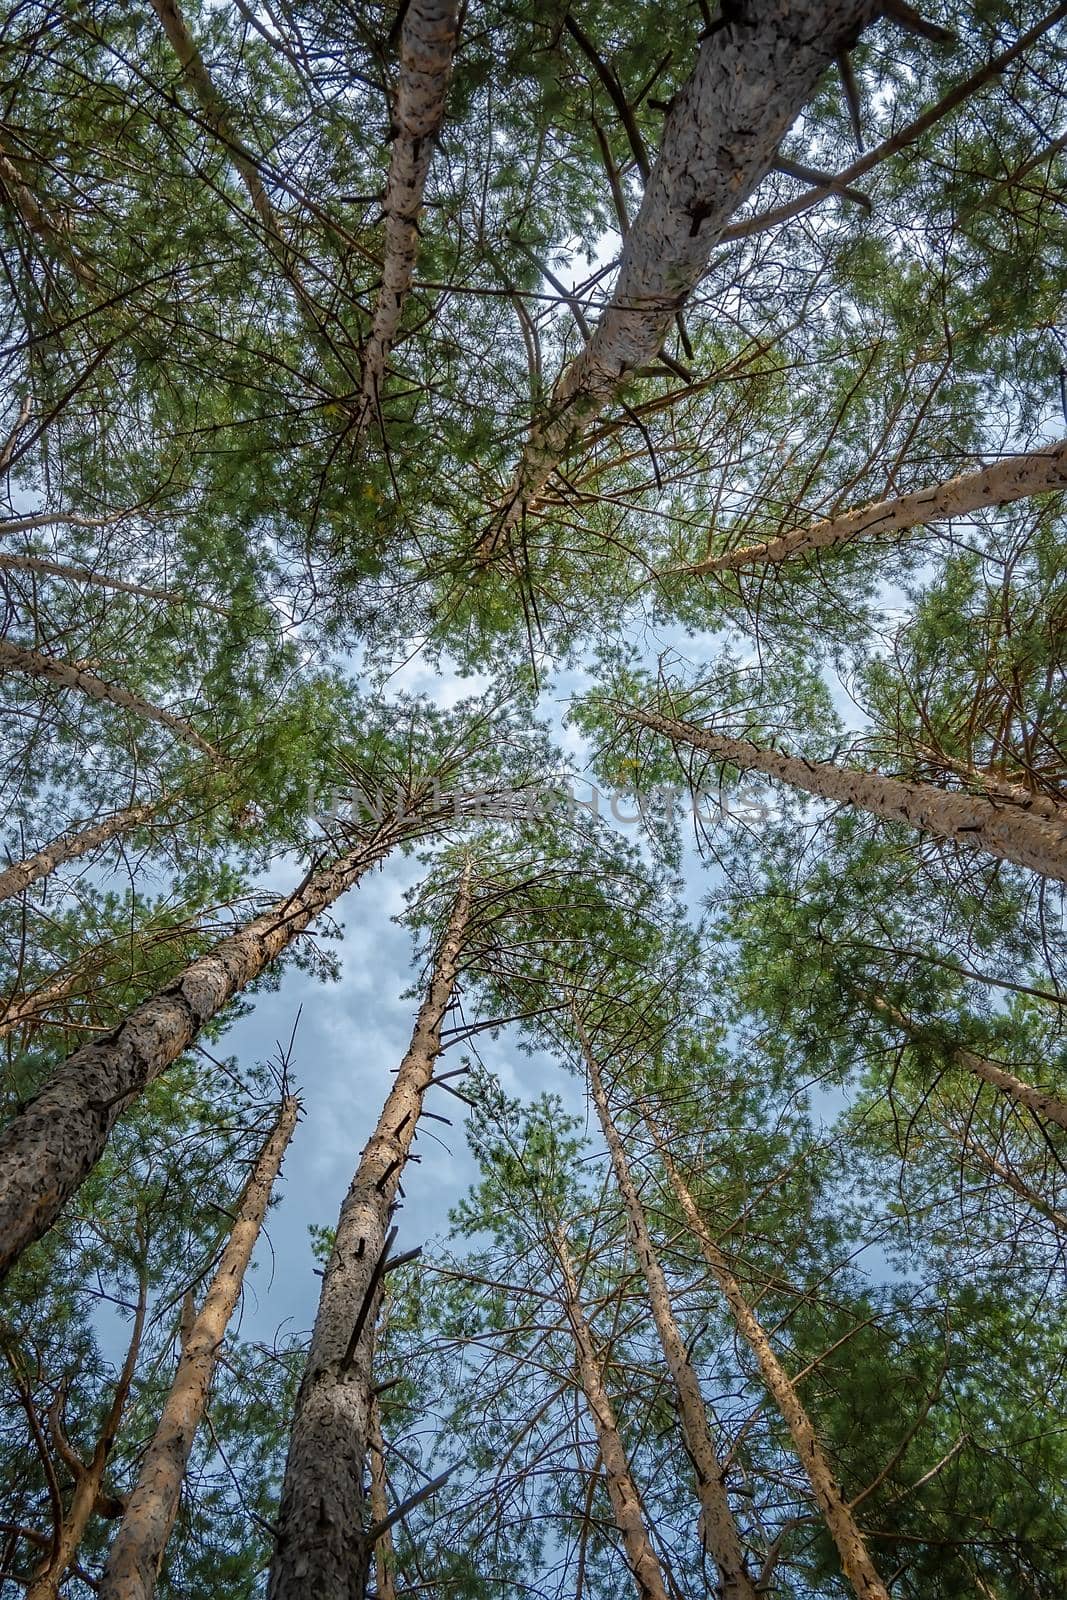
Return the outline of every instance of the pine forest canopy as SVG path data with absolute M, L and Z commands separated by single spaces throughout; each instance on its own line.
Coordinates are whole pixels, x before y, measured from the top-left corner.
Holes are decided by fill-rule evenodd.
M 279 0 L 10 0 L 0 11 L 0 695 L 0 1037 L 5 1105 L 0 1142 L 0 1594 L 40 1600 L 616 1600 L 1056 1600 L 1067 1592 L 1067 966 L 1062 913 L 1067 870 L 1067 6 L 1002 0 L 725 0 L 678 5 L 420 0 L 358 6 Z

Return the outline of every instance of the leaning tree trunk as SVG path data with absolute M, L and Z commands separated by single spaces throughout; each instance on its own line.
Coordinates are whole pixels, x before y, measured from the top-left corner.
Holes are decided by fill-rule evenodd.
M 28 1587 L 25 1600 L 58 1600 L 60 1586 L 82 1543 L 94 1513 L 109 1499 L 105 1491 L 105 1475 L 129 1396 L 142 1341 L 147 1301 L 147 1278 L 142 1271 L 138 1298 L 129 1345 L 110 1405 L 90 1460 L 86 1463 L 77 1455 L 65 1434 L 58 1405 L 51 1413 L 50 1422 L 58 1453 L 74 1480 L 74 1489 L 49 1556 Z
M 471 910 L 470 867 L 468 863 L 435 962 L 428 992 L 419 1010 L 411 1042 L 360 1161 L 340 1213 L 333 1249 L 324 1277 L 307 1364 L 296 1403 L 277 1524 L 277 1538 L 268 1587 L 268 1600 L 364 1600 L 371 1556 L 364 1482 L 368 1456 L 376 1312 L 391 1239 L 388 1233 L 391 1212 L 441 1046 L 441 1028 L 453 1000 Z
M 89 290 L 97 287 L 97 274 L 74 246 L 67 230 L 51 216 L 34 194 L 2 142 L 0 142 L 0 195 L 6 196 L 11 206 L 17 211 L 28 230 L 42 240 L 57 258 L 62 261 Z
M 702 278 L 724 227 L 772 166 L 777 147 L 813 93 L 824 70 L 855 43 L 861 31 L 882 9 L 870 0 L 739 0 L 707 31 L 692 74 L 675 96 L 665 121 L 659 157 L 649 179 L 640 211 L 625 239 L 615 291 L 588 343 L 558 380 L 545 417 L 533 427 L 502 507 L 478 546 L 479 561 L 487 562 L 540 494 L 552 472 L 606 404 L 638 370 L 656 356 L 675 317 Z
M 112 1033 L 73 1052 L 0 1135 L 0 1273 L 5 1272 L 27 1246 L 44 1233 L 99 1159 L 113 1126 L 126 1107 L 191 1044 L 205 1024 L 263 972 L 326 909 L 396 845 L 419 831 L 418 818 L 388 819 L 331 864 L 311 874 L 298 889 L 190 964 L 176 981 L 137 1006 Z
M 721 1600 L 756 1600 L 756 1590 L 746 1567 L 740 1538 L 725 1490 L 723 1469 L 716 1453 L 700 1385 L 674 1317 L 666 1279 L 652 1241 L 642 1203 L 632 1177 L 623 1143 L 613 1122 L 600 1070 L 585 1028 L 575 1010 L 574 1015 L 595 1106 L 627 1216 L 634 1249 L 647 1286 L 656 1330 L 675 1388 L 682 1430 L 694 1468 L 702 1516 L 704 1546 L 717 1567 Z
M 859 1600 L 890 1600 L 888 1591 L 873 1564 L 863 1536 L 843 1496 L 810 1419 L 789 1376 L 779 1362 L 763 1328 L 744 1297 L 739 1284 L 716 1245 L 650 1114 L 645 1110 L 646 1121 L 687 1224 L 698 1241 L 705 1260 L 728 1305 L 738 1329 L 752 1351 L 763 1378 L 789 1430 L 799 1460 L 808 1477 L 815 1498 L 837 1550 L 843 1571 Z
M 404 14 L 400 40 L 400 66 L 392 119 L 392 143 L 383 209 L 386 223 L 382 277 L 370 332 L 362 351 L 361 408 L 357 426 L 363 429 L 378 404 L 387 361 L 397 335 L 403 308 L 413 280 L 418 248 L 418 220 L 434 144 L 442 123 L 458 28 L 458 0 L 411 0 Z
M 270 1196 L 296 1123 L 299 1105 L 295 1096 L 286 1096 L 236 1208 L 235 1221 L 204 1302 L 183 1340 L 177 1371 L 155 1432 L 140 1465 L 138 1477 L 111 1547 L 97 1591 L 102 1600 L 150 1600 L 177 1513 L 184 1477 L 197 1428 L 205 1410 L 219 1350 L 240 1294 L 244 1277 L 265 1216 Z
M 977 1169 L 994 1177 L 1009 1188 L 1025 1203 L 1047 1219 L 1059 1232 L 1067 1234 L 1067 1216 L 1057 1210 L 1011 1168 L 1000 1161 L 975 1138 L 972 1133 L 949 1122 L 942 1123 L 952 1137 L 961 1145 L 965 1158 Z
M 929 784 L 888 777 L 866 770 L 790 756 L 745 740 L 717 734 L 698 725 L 645 710 L 616 707 L 622 716 L 669 738 L 673 743 L 692 746 L 742 770 L 757 771 L 837 805 L 848 805 L 889 821 L 905 822 L 940 839 L 965 844 L 1048 877 L 1067 883 L 1067 824 L 980 796 L 942 790 Z
M 0 555 L 0 570 L 19 571 L 65 578 L 80 583 L 93 585 L 140 597 L 155 599 L 170 604 L 177 604 L 186 601 L 188 597 L 179 593 L 116 578 L 89 568 L 28 554 L 4 554 Z
M 633 1479 L 590 1330 L 583 1313 L 567 1239 L 561 1227 L 555 1227 L 552 1237 L 553 1251 L 563 1279 L 565 1312 L 575 1346 L 579 1379 L 596 1432 L 607 1486 L 615 1521 L 640 1600 L 668 1600 L 662 1569 L 652 1545 L 639 1493 Z
M 1050 1121 L 1067 1130 L 1067 1101 L 1049 1091 L 1040 1089 L 1020 1078 L 997 1063 L 963 1045 L 945 1039 L 942 1030 L 925 1027 L 907 1015 L 883 996 L 859 990 L 863 997 L 872 1008 L 915 1043 L 935 1041 L 943 1047 L 949 1059 L 990 1086 L 1007 1095 L 1033 1114 L 1039 1122 Z
M 836 516 L 820 520 L 776 538 L 727 551 L 678 570 L 685 575 L 700 575 L 759 565 L 777 565 L 808 552 L 840 546 L 861 537 L 881 536 L 933 522 L 960 517 L 984 507 L 997 506 L 1067 487 L 1067 440 L 1038 451 L 1009 457 L 984 468 L 932 486 L 870 504 Z
M 121 810 L 76 832 L 61 835 L 32 855 L 12 864 L 0 871 L 0 901 L 22 892 L 35 882 L 48 875 L 65 862 L 80 858 L 101 845 L 149 820 L 166 802 L 162 799 Z
M 206 755 L 216 764 L 225 764 L 225 758 L 185 720 L 147 701 L 123 687 L 107 682 L 88 670 L 35 651 L 15 645 L 7 640 L 0 640 L 0 671 L 24 674 L 85 695 L 90 698 L 136 712 L 139 716 L 163 726 Z

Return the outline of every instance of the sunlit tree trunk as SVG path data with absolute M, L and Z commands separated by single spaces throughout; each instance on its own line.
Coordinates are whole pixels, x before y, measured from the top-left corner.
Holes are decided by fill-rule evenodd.
M 985 507 L 1005 504 L 1067 487 L 1067 440 L 1038 451 L 1009 457 L 984 468 L 932 486 L 870 504 L 836 516 L 820 520 L 776 538 L 721 553 L 679 570 L 691 576 L 738 569 L 754 565 L 777 565 L 809 552 L 834 548 L 861 537 L 882 536 L 934 522 L 960 517 Z
M 27 1600 L 57 1600 L 60 1585 L 74 1560 L 94 1514 L 105 1497 L 104 1477 L 129 1395 L 143 1336 L 147 1299 L 147 1278 L 142 1274 L 129 1345 L 107 1414 L 90 1461 L 84 1463 L 67 1440 L 57 1406 L 50 1419 L 53 1436 L 59 1455 L 75 1480 L 73 1494 L 48 1558 L 27 1588 Z
M 33 555 L 0 553 L 0 570 L 21 571 L 48 576 L 56 576 L 80 583 L 93 585 L 124 593 L 172 604 L 182 603 L 187 597 L 177 593 L 120 579 L 89 568 Z
M 701 750 L 742 770 L 759 772 L 832 803 L 851 806 L 889 821 L 904 822 L 937 838 L 965 844 L 1057 880 L 1067 882 L 1067 824 L 986 798 L 939 789 L 933 785 L 888 777 L 870 771 L 792 756 L 650 711 L 618 707 L 621 715 L 680 744 Z
M 202 1306 L 183 1340 L 178 1367 L 153 1437 L 141 1461 L 138 1477 L 110 1550 L 98 1590 L 103 1600 L 150 1600 L 178 1510 L 182 1486 L 196 1431 L 205 1411 L 218 1353 L 241 1291 L 245 1275 L 285 1153 L 296 1124 L 299 1107 L 296 1097 L 286 1096 L 235 1210 L 235 1221 Z
M 1067 1101 L 1048 1091 L 1039 1089 L 988 1058 L 953 1040 L 946 1041 L 940 1027 L 936 1032 L 936 1040 L 944 1045 L 950 1059 L 985 1083 L 1010 1097 L 1028 1110 L 1040 1121 L 1050 1121 L 1067 1130 Z M 881 995 L 860 991 L 875 1011 L 915 1042 L 935 1038 L 935 1031 L 917 1022 Z
M 145 719 L 165 727 L 182 740 L 198 749 L 216 764 L 224 764 L 224 758 L 217 749 L 201 736 L 189 722 L 146 701 L 141 697 L 122 687 L 104 680 L 88 670 L 35 651 L 15 645 L 7 640 L 0 640 L 0 671 L 20 674 L 51 683 L 61 688 L 77 692 L 95 700 L 130 710 Z
M 111 1034 L 72 1053 L 0 1136 L 0 1271 L 5 1271 L 28 1244 L 43 1234 L 98 1160 L 123 1109 L 191 1044 L 203 1027 L 256 978 L 325 910 L 398 843 L 420 831 L 412 818 L 389 819 L 329 865 L 311 873 L 302 886 L 196 960 L 168 987 L 142 1002 Z
M 611 1402 L 604 1385 L 602 1369 L 581 1305 L 570 1249 L 562 1227 L 556 1226 L 551 1235 L 552 1249 L 563 1281 L 565 1313 L 574 1343 L 580 1384 L 595 1428 L 606 1483 L 614 1517 L 640 1600 L 668 1600 L 663 1572 L 651 1542 L 642 1504 L 628 1461 Z
M 694 1468 L 702 1514 L 702 1540 L 717 1569 L 722 1600 L 756 1600 L 756 1590 L 746 1568 L 739 1533 L 727 1498 L 722 1467 L 717 1457 L 699 1381 L 674 1318 L 666 1279 L 651 1238 L 643 1206 L 631 1175 L 624 1145 L 614 1124 L 599 1066 L 584 1026 L 575 1009 L 574 1016 L 596 1109 L 629 1225 L 632 1242 L 648 1290 L 653 1317 L 663 1353 L 675 1387 L 682 1429 Z
M 364 1600 L 371 1558 L 364 1479 L 367 1468 L 376 1313 L 387 1254 L 390 1215 L 440 1049 L 442 1027 L 453 1000 L 471 909 L 470 869 L 467 865 L 408 1049 L 360 1161 L 340 1213 L 333 1249 L 325 1272 L 307 1363 L 296 1403 L 277 1524 L 277 1541 L 268 1584 L 269 1600 Z
M 775 0 L 757 5 L 744 0 L 728 9 L 706 33 L 692 74 L 675 95 L 665 121 L 660 153 L 647 184 L 641 208 L 625 239 L 615 291 L 588 343 L 560 377 L 543 418 L 533 426 L 512 483 L 495 522 L 478 544 L 479 560 L 486 561 L 521 520 L 567 452 L 632 375 L 656 356 L 676 315 L 699 282 L 727 222 L 769 170 L 779 144 L 811 96 L 825 68 L 851 46 L 880 9 L 875 0 Z
M 93 269 L 74 246 L 65 228 L 51 217 L 31 189 L 4 144 L 0 141 L 0 194 L 6 196 L 11 206 L 17 211 L 28 230 L 39 238 L 54 255 L 65 264 L 84 285 L 91 289 L 96 286 L 97 276 Z
M 0 900 L 19 894 L 35 882 L 48 875 L 65 862 L 80 858 L 111 839 L 135 828 L 152 817 L 165 802 L 160 800 L 127 808 L 75 832 L 61 835 L 33 854 L 0 870 Z
M 863 1536 L 841 1491 L 810 1419 L 789 1376 L 779 1362 L 762 1327 L 701 1216 L 690 1191 L 679 1173 L 660 1132 L 646 1111 L 646 1119 L 671 1186 L 690 1230 L 698 1241 L 705 1260 L 726 1301 L 738 1329 L 754 1355 L 763 1378 L 789 1430 L 800 1461 L 838 1553 L 843 1571 L 859 1600 L 890 1600 L 889 1592 L 874 1567 Z
M 364 426 L 377 406 L 388 357 L 398 333 L 403 307 L 413 280 L 418 248 L 418 219 L 435 140 L 443 121 L 458 26 L 458 0 L 409 0 L 400 34 L 400 67 L 393 109 L 390 162 L 383 208 L 386 224 L 383 270 L 370 333 L 361 353 L 362 369 L 360 426 Z
M 970 1165 L 994 1177 L 1010 1189 L 1029 1206 L 1049 1220 L 1059 1232 L 1067 1234 L 1067 1216 L 1055 1209 L 1029 1184 L 1025 1182 L 1013 1168 L 1002 1162 L 966 1129 L 949 1122 L 942 1123 L 954 1139 L 958 1140 Z

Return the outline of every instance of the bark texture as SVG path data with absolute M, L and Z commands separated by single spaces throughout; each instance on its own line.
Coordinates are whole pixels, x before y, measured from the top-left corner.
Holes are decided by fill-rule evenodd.
M 205 1300 L 184 1338 L 177 1371 L 114 1540 L 97 1591 L 103 1600 L 150 1600 L 179 1506 L 181 1489 L 195 1434 L 205 1410 L 219 1350 L 239 1297 L 245 1275 L 285 1153 L 296 1124 L 299 1106 L 295 1097 L 287 1096 L 236 1207 L 236 1219 Z
M 731 550 L 681 569 L 684 574 L 695 575 L 734 570 L 751 565 L 777 565 L 806 553 L 842 545 L 860 537 L 881 536 L 929 523 L 959 517 L 988 506 L 999 505 L 1067 488 L 1067 439 L 1037 452 L 1004 458 L 990 466 L 908 494 L 876 502 L 790 532 L 780 537 Z
M 597 1436 L 606 1483 L 614 1517 L 640 1600 L 668 1600 L 663 1572 L 654 1551 L 637 1487 L 633 1480 L 611 1402 L 604 1385 L 601 1365 L 581 1305 L 569 1247 L 563 1229 L 557 1226 L 553 1234 L 553 1249 L 564 1285 L 564 1307 L 575 1347 L 579 1379 Z
M 747 1570 L 739 1533 L 727 1498 L 723 1470 L 717 1456 L 700 1385 L 674 1317 L 666 1279 L 650 1235 L 644 1209 L 631 1174 L 625 1148 L 612 1119 L 605 1087 L 591 1043 L 578 1015 L 574 1013 L 593 1098 L 628 1221 L 632 1243 L 646 1284 L 657 1333 L 675 1388 L 682 1429 L 694 1469 L 702 1515 L 702 1536 L 706 1551 L 717 1567 L 721 1600 L 756 1600 L 755 1585 Z
M 370 1489 L 369 1497 L 370 1513 L 375 1524 L 384 1524 L 389 1514 L 388 1483 L 385 1462 L 385 1449 L 381 1426 L 380 1409 L 377 1398 L 372 1395 L 369 1410 Z M 395 1557 L 391 1531 L 387 1526 L 375 1544 L 375 1593 L 379 1600 L 397 1600 L 394 1572 Z
M 185 597 L 166 590 L 122 580 L 84 567 L 26 554 L 0 554 L 0 570 L 21 571 L 64 578 L 146 598 L 156 599 L 168 603 L 181 603 Z
M 626 381 L 656 356 L 675 316 L 699 282 L 728 221 L 770 169 L 779 144 L 811 96 L 824 70 L 851 45 L 880 9 L 875 0 L 737 0 L 704 37 L 692 75 L 676 95 L 665 121 L 660 153 L 647 184 L 639 214 L 626 235 L 616 288 L 589 342 L 559 378 L 544 418 L 533 427 L 504 503 L 478 547 L 479 560 L 488 561 L 542 491 L 552 471 Z
M 1052 1093 L 1035 1087 L 995 1062 L 961 1044 L 950 1042 L 947 1047 L 948 1054 L 958 1065 L 998 1091 L 1008 1095 L 1042 1121 L 1049 1121 L 1067 1130 L 1067 1101 Z M 872 994 L 865 997 L 876 1011 L 915 1042 L 934 1038 L 933 1031 L 918 1023 L 881 995 Z
M 362 352 L 360 428 L 365 427 L 377 405 L 387 361 L 399 329 L 403 307 L 413 281 L 418 249 L 418 219 L 434 143 L 443 121 L 458 28 L 458 0 L 411 0 L 405 13 L 400 38 L 400 67 L 393 110 L 391 155 L 383 208 L 386 226 L 382 276 L 369 335 Z
M 389 1219 L 440 1048 L 442 1025 L 452 1003 L 470 914 L 470 867 L 464 875 L 409 1045 L 341 1209 L 332 1253 L 325 1273 L 307 1364 L 296 1403 L 279 1511 L 277 1541 L 268 1584 L 268 1600 L 364 1600 L 372 1550 L 366 1536 L 368 1507 L 364 1484 L 369 1446 L 375 1321 L 388 1242 Z
M 61 688 L 75 691 L 93 699 L 131 711 L 166 728 L 184 741 L 199 750 L 216 764 L 225 765 L 225 758 L 185 720 L 145 700 L 131 691 L 102 679 L 89 670 L 14 644 L 7 640 L 0 640 L 0 671 L 17 673 L 51 683 Z
M 742 739 L 721 735 L 691 723 L 652 712 L 619 707 L 621 715 L 678 743 L 700 749 L 742 770 L 757 771 L 832 803 L 849 805 L 889 821 L 904 822 L 935 837 L 967 845 L 1059 881 L 1067 882 L 1067 823 L 983 797 L 943 790 L 929 784 L 889 777 L 869 771 L 786 755 Z
M 25 1247 L 43 1234 L 98 1160 L 113 1127 L 125 1107 L 189 1046 L 204 1025 L 271 964 L 316 917 L 413 830 L 411 821 L 390 819 L 328 866 L 310 875 L 302 886 L 190 964 L 174 983 L 137 1006 L 113 1033 L 72 1053 L 0 1135 L 0 1272 L 5 1272 Z
M 843 1571 L 859 1600 L 890 1600 L 889 1592 L 874 1566 L 862 1534 L 842 1494 L 811 1421 L 788 1374 L 778 1360 L 760 1322 L 746 1300 L 738 1282 L 718 1248 L 670 1154 L 662 1134 L 646 1112 L 646 1118 L 669 1181 L 690 1230 L 698 1241 L 704 1258 L 726 1301 L 737 1327 L 755 1357 L 762 1376 L 788 1428 L 797 1453 L 836 1548 Z
M 161 808 L 162 800 L 125 809 L 76 832 L 60 836 L 32 855 L 12 864 L 0 872 L 0 901 L 20 893 L 67 861 L 80 858 L 99 846 L 147 821 Z
M 11 995 L 0 1014 L 0 1038 L 5 1037 L 17 1028 L 41 1019 L 45 1012 L 72 994 L 84 980 L 85 974 L 81 965 L 77 961 L 60 975 L 27 994 Z

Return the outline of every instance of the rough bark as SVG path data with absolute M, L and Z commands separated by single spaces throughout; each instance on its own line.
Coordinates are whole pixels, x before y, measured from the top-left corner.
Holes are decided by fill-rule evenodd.
M 1053 794 L 1029 788 L 1025 784 L 980 770 L 939 750 L 918 744 L 914 749 L 921 758 L 950 772 L 991 799 L 1038 813 L 1067 826 L 1067 802 L 1059 801 Z
M 837 1550 L 842 1569 L 859 1600 L 890 1600 L 889 1593 L 873 1564 L 862 1533 L 841 1493 L 828 1459 L 792 1381 L 777 1358 L 767 1336 L 703 1220 L 690 1191 L 678 1171 L 660 1131 L 646 1111 L 646 1119 L 672 1189 L 691 1232 L 698 1241 L 705 1260 L 726 1301 L 738 1329 L 754 1355 L 763 1379 L 789 1430 L 799 1460 L 808 1477 L 815 1498 Z
M 142 1339 L 147 1301 L 147 1279 L 142 1276 L 130 1342 L 108 1412 L 90 1460 L 86 1464 L 73 1450 L 63 1431 L 59 1405 L 53 1410 L 50 1420 L 57 1448 L 74 1479 L 74 1491 L 46 1563 L 40 1568 L 28 1587 L 26 1600 L 57 1600 L 60 1585 L 72 1564 L 94 1514 L 105 1497 L 104 1477 L 128 1398 Z
M 27 994 L 11 995 L 0 1014 L 0 1038 L 5 1037 L 17 1028 L 41 1018 L 43 1013 L 76 990 L 85 977 L 85 971 L 80 962 L 76 962 L 60 975 Z
M 60 836 L 33 854 L 0 870 L 0 901 L 20 893 L 67 861 L 78 859 L 101 845 L 149 820 L 165 802 L 160 800 L 121 810 L 102 820 L 78 831 Z
M 668 1600 L 662 1569 L 652 1545 L 640 1497 L 632 1475 L 594 1345 L 593 1338 L 582 1309 L 568 1244 L 562 1228 L 557 1226 L 552 1235 L 554 1253 L 564 1284 L 564 1307 L 575 1347 L 579 1379 L 597 1436 L 606 1483 L 614 1517 L 640 1600 Z
M 621 715 L 678 743 L 699 749 L 742 770 L 757 771 L 832 803 L 851 806 L 888 821 L 904 822 L 939 839 L 964 844 L 1056 880 L 1067 883 L 1067 824 L 986 798 L 941 789 L 928 784 L 885 776 L 865 770 L 785 755 L 745 740 L 721 735 L 691 723 L 649 711 L 618 707 Z
M 733 570 L 753 565 L 777 565 L 808 552 L 839 546 L 861 537 L 881 536 L 933 522 L 964 516 L 983 507 L 1003 504 L 1067 488 L 1067 440 L 1036 452 L 1004 458 L 990 466 L 923 489 L 863 506 L 841 515 L 820 520 L 776 538 L 731 550 L 680 569 L 683 574 L 698 575 Z
M 364 1149 L 340 1214 L 333 1249 L 326 1269 L 306 1367 L 296 1403 L 277 1523 L 277 1541 L 268 1584 L 268 1600 L 364 1600 L 371 1556 L 364 1481 L 369 1443 L 375 1325 L 391 1212 L 441 1046 L 441 1027 L 452 1003 L 470 914 L 470 870 L 467 866 L 408 1047 L 375 1129 Z
M 235 1221 L 204 1302 L 184 1338 L 177 1371 L 115 1537 L 97 1591 L 102 1600 L 150 1600 L 179 1507 L 181 1489 L 195 1434 L 206 1408 L 217 1357 L 240 1294 L 244 1278 L 284 1156 L 296 1124 L 299 1106 L 295 1097 L 287 1095 L 235 1209 Z
M 741 0 L 704 37 L 693 73 L 674 98 L 665 121 L 660 152 L 648 182 L 639 214 L 626 235 L 615 291 L 589 342 L 559 378 L 544 417 L 533 427 L 503 505 L 478 546 L 478 560 L 487 562 L 540 494 L 555 467 L 621 387 L 656 356 L 675 317 L 700 280 L 726 224 L 771 167 L 778 145 L 810 98 L 824 70 L 856 41 L 861 31 L 879 12 L 876 0 Z
M 413 280 L 418 248 L 418 221 L 434 143 L 443 121 L 458 27 L 458 0 L 412 0 L 406 10 L 400 36 L 400 66 L 392 119 L 392 143 L 383 209 L 386 227 L 382 276 L 369 335 L 361 353 L 362 370 L 359 427 L 365 427 L 377 404 L 388 358 L 396 338 L 405 301 Z
M 225 765 L 225 758 L 185 720 L 145 700 L 131 691 L 102 679 L 88 670 L 12 643 L 7 640 L 0 640 L 0 671 L 17 673 L 54 684 L 61 688 L 75 691 L 96 700 L 130 710 L 142 717 L 166 728 L 187 743 L 198 749 L 216 764 Z
M 329 906 L 405 837 L 416 832 L 411 819 L 389 819 L 329 865 L 311 874 L 299 888 L 190 964 L 175 982 L 137 1006 L 111 1034 L 76 1051 L 54 1071 L 41 1090 L 0 1134 L 0 1274 L 6 1271 L 25 1247 L 43 1234 L 101 1156 L 113 1126 L 128 1104 L 192 1044 L 202 1027 L 263 972 Z
M 754 1583 L 746 1568 L 740 1537 L 727 1497 L 722 1466 L 718 1460 L 700 1384 L 675 1320 L 667 1283 L 649 1231 L 644 1209 L 631 1175 L 624 1145 L 614 1124 L 599 1066 L 578 1012 L 573 1013 L 596 1109 L 627 1218 L 632 1242 L 647 1287 L 656 1330 L 675 1387 L 682 1430 L 694 1468 L 702 1516 L 702 1535 L 705 1548 L 717 1567 L 721 1600 L 757 1600 Z
M 949 1058 L 988 1085 L 1009 1096 L 1033 1114 L 1040 1121 L 1049 1121 L 1067 1130 L 1067 1101 L 1054 1094 L 1031 1085 L 1000 1065 L 963 1045 L 949 1041 L 946 1047 Z M 915 1021 L 881 995 L 864 993 L 864 997 L 876 1011 L 916 1043 L 935 1038 L 934 1031 Z M 936 1036 L 939 1043 L 943 1037 L 939 1029 Z
M 0 570 L 22 571 L 49 576 L 56 576 L 145 598 L 155 599 L 171 604 L 182 603 L 187 597 L 169 591 L 124 580 L 83 567 L 27 554 L 0 554 Z

